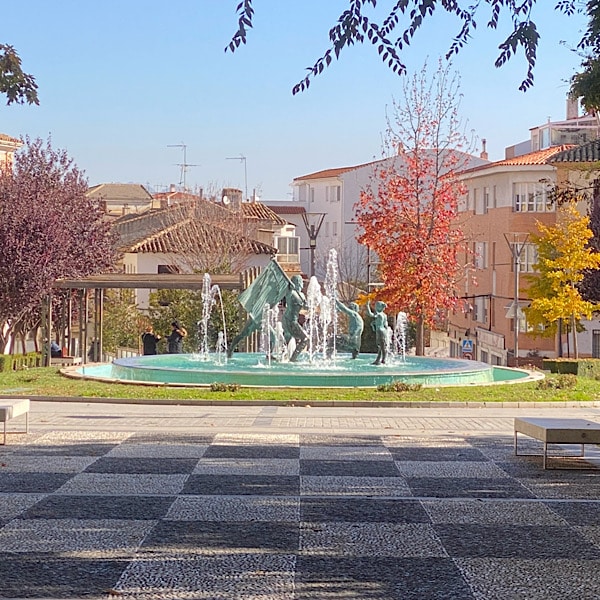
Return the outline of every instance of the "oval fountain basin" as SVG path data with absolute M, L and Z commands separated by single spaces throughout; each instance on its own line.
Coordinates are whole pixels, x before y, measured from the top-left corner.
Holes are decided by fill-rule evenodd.
M 375 355 L 365 354 L 354 360 L 349 355 L 339 354 L 335 361 L 282 363 L 272 362 L 268 364 L 264 355 L 256 353 L 236 353 L 222 365 L 212 359 L 204 360 L 198 355 L 190 354 L 144 356 L 116 359 L 111 365 L 97 365 L 78 367 L 77 372 L 79 376 L 130 382 L 185 385 L 209 385 L 213 383 L 238 384 L 244 386 L 273 387 L 372 387 L 397 381 L 433 386 L 481 384 L 488 384 L 498 380 L 498 369 L 486 363 L 449 358 L 407 357 L 405 362 L 395 364 L 373 365 Z M 526 376 L 526 372 L 503 369 L 502 381 Z

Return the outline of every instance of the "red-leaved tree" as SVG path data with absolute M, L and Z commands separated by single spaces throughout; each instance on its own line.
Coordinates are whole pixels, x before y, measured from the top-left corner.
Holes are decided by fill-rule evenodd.
M 429 81 L 426 67 L 405 83 L 403 102 L 394 102 L 393 116 L 389 119 L 387 142 L 395 152 L 395 156 L 384 161 L 376 171 L 369 187 L 362 192 L 357 207 L 357 221 L 363 230 L 358 240 L 377 254 L 379 274 L 384 285 L 376 297 L 387 302 L 389 311 L 405 311 L 417 325 L 416 354 L 424 355 L 424 325 L 434 326 L 456 303 L 455 284 L 464 272 L 458 258 L 466 249 L 464 236 L 457 224 L 459 199 L 466 191 L 454 173 L 472 165 L 472 157 L 464 151 L 467 140 L 458 117 L 458 79 L 441 65 Z
M 85 196 L 88 186 L 85 178 L 64 150 L 54 150 L 49 142 L 27 139 L 24 147 L 16 154 L 13 171 L 0 174 L 0 238 L 2 245 L 0 256 L 0 353 L 11 353 L 15 335 L 26 333 L 39 318 L 42 300 L 50 292 L 53 282 L 60 277 L 81 277 L 107 269 L 114 263 L 114 251 L 108 225 L 99 206 Z

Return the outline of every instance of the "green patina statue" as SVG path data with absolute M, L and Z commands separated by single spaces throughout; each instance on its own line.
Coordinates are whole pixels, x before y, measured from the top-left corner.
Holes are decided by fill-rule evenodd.
M 387 316 L 384 311 L 387 306 L 385 302 L 381 301 L 377 301 L 375 304 L 375 312 L 372 311 L 369 302 L 366 306 L 368 315 L 374 318 L 371 325 L 376 335 L 376 342 L 378 349 L 377 357 L 373 364 L 376 365 L 385 364 L 387 353 L 388 329 L 388 321 Z
M 296 346 L 290 358 L 290 362 L 295 362 L 302 351 L 307 345 L 308 339 L 298 320 L 301 310 L 306 307 L 306 298 L 303 292 L 303 278 L 299 275 L 294 275 L 291 280 L 285 295 L 285 299 L 286 307 L 282 319 L 282 323 L 285 340 L 287 344 L 294 338 Z
M 347 306 L 336 299 L 336 305 L 339 311 L 342 312 L 348 316 L 348 340 L 353 359 L 357 358 L 360 351 L 361 345 L 362 335 L 364 327 L 364 322 L 359 310 L 358 303 L 352 302 Z
M 306 302 L 303 291 L 303 281 L 301 275 L 294 275 L 291 280 L 276 260 L 272 260 L 269 264 L 239 297 L 240 302 L 248 314 L 248 318 L 242 330 L 234 338 L 228 348 L 228 356 L 231 357 L 235 349 L 242 340 L 256 331 L 260 331 L 262 327 L 263 310 L 267 305 L 271 308 L 285 298 L 286 308 L 282 320 L 283 330 L 286 344 L 293 338 L 297 344 L 290 360 L 295 362 L 307 343 L 307 337 L 298 321 L 301 309 L 305 308 Z M 272 332 L 271 339 L 275 336 Z

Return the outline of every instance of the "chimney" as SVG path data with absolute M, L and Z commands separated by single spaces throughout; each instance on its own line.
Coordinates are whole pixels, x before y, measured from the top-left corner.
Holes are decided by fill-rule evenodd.
M 566 108 L 566 119 L 568 120 L 573 119 L 577 119 L 579 116 L 579 103 L 578 99 L 567 95 Z
M 175 184 L 170 184 L 169 192 L 172 193 L 176 192 L 176 188 Z
M 488 154 L 486 150 L 486 138 L 482 139 L 482 151 L 480 154 L 480 158 L 484 160 L 488 160 Z

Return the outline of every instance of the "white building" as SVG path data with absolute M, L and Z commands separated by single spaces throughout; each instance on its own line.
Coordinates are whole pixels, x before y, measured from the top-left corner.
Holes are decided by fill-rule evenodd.
M 292 201 L 305 208 L 308 223 L 316 229 L 321 218 L 322 220 L 316 241 L 315 262 L 316 275 L 320 278 L 324 275 L 324 269 L 329 248 L 337 249 L 343 279 L 368 283 L 374 281 L 375 271 L 375 260 L 370 259 L 365 248 L 356 242 L 359 231 L 356 222 L 355 211 L 361 192 L 369 188 L 378 169 L 389 168 L 392 164 L 397 171 L 402 171 L 401 159 L 396 156 L 355 166 L 322 170 L 295 178 L 292 183 L 294 190 Z M 489 163 L 485 159 L 461 153 L 460 163 L 467 169 Z M 304 272 L 309 274 L 311 269 L 310 252 L 306 251 L 301 254 L 301 264 Z M 306 228 L 300 234 L 302 248 L 310 249 L 310 241 Z
M 243 211 L 233 211 L 219 203 L 201 201 L 197 204 L 182 205 L 156 210 L 149 210 L 142 214 L 128 214 L 116 220 L 112 228 L 119 240 L 118 244 L 121 255 L 120 266 L 125 273 L 167 273 L 212 272 L 222 264 L 234 274 L 252 267 L 263 268 L 277 252 L 277 246 L 282 246 L 280 239 L 294 238 L 295 228 L 263 207 L 255 205 Z M 291 275 L 300 272 L 298 253 L 283 256 L 282 267 Z M 136 302 L 141 309 L 148 308 L 150 290 L 137 290 Z

